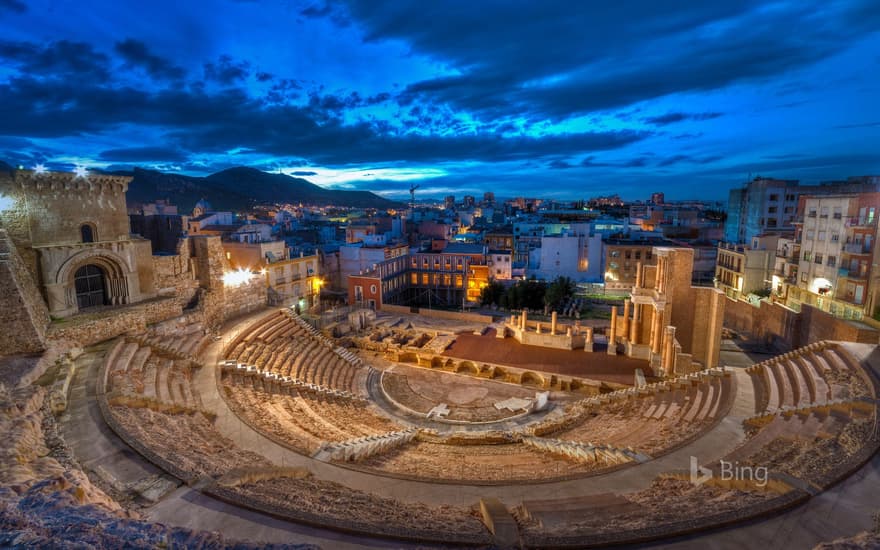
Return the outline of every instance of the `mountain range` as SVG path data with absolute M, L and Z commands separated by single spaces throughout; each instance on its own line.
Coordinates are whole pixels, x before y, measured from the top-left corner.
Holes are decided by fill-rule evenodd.
M 133 176 L 127 197 L 129 203 L 153 202 L 157 199 L 166 199 L 178 206 L 181 212 L 189 211 L 199 199 L 204 198 L 217 210 L 243 210 L 256 204 L 288 203 L 310 205 L 333 205 L 353 207 L 386 209 L 400 206 L 400 204 L 367 191 L 336 190 L 323 188 L 304 179 L 277 173 L 270 173 L 247 167 L 233 167 L 202 178 L 135 168 L 132 172 L 114 172 L 114 174 Z
M 199 177 L 135 168 L 131 171 L 116 171 L 103 173 L 133 177 L 127 193 L 127 203 L 132 204 L 153 202 L 158 199 L 166 199 L 178 207 L 182 213 L 191 211 L 197 201 L 204 198 L 217 210 L 241 211 L 260 204 L 288 203 L 310 205 L 333 205 L 360 208 L 372 208 L 385 209 L 403 206 L 399 203 L 367 191 L 339 190 L 323 188 L 304 179 L 277 173 L 270 173 L 247 167 L 234 167 L 203 177 Z M 0 170 L 12 170 L 11 166 L 0 160 Z

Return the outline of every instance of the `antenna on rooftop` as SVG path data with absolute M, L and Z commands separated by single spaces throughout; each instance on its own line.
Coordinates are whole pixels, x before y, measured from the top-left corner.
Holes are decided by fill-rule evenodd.
M 414 211 L 415 205 L 415 191 L 421 186 L 419 185 L 415 185 L 411 184 L 409 192 L 411 196 L 410 207 L 412 211 Z

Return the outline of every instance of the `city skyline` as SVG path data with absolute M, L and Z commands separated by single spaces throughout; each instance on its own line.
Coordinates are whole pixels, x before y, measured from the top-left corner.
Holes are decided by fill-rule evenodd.
M 668 199 L 725 199 L 730 189 L 757 175 L 815 182 L 877 172 L 874 142 L 880 127 L 880 109 L 876 105 L 880 10 L 869 2 L 801 3 L 743 3 L 714 6 L 683 2 L 675 6 L 623 5 L 572 13 L 569 4 L 491 5 L 442 4 L 432 9 L 404 1 L 380 8 L 364 1 L 339 4 L 227 1 L 163 7 L 161 2 L 147 13 L 130 4 L 75 3 L 0 1 L 0 99 L 0 159 L 27 167 L 120 169 L 138 166 L 201 176 L 237 164 L 304 177 L 324 187 L 371 190 L 401 200 L 415 182 L 422 197 L 462 196 L 492 190 L 500 196 L 534 195 L 565 200 L 617 193 L 626 199 L 643 199 L 653 191 L 664 191 Z

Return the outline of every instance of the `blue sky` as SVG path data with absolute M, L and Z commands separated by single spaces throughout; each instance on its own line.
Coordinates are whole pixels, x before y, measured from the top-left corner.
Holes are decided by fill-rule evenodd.
M 324 186 L 371 190 L 400 198 L 415 180 L 422 196 L 465 195 L 491 190 L 502 196 L 531 195 L 574 199 L 612 193 L 638 200 L 659 189 L 670 198 L 725 198 L 729 189 L 758 174 L 812 182 L 880 172 L 880 2 L 777 2 L 631 1 L 613 2 L 500 2 L 348 1 L 339 3 L 229 0 L 170 2 L 0 0 L 0 159 L 26 166 L 120 168 L 135 166 L 202 175 L 238 164 L 299 175 Z

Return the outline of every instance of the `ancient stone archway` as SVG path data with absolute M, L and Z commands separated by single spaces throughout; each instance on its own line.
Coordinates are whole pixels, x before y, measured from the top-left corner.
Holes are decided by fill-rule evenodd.
M 431 360 L 431 365 L 430 363 L 431 368 L 442 368 L 443 366 L 443 359 L 440 357 L 433 357 Z
M 523 373 L 520 378 L 520 383 L 524 385 L 534 385 L 543 387 L 544 381 L 543 377 L 536 373 L 527 371 Z
M 92 307 L 96 305 L 120 305 L 130 303 L 137 289 L 132 289 L 130 279 L 130 269 L 125 259 L 114 252 L 103 248 L 88 248 L 68 257 L 55 272 L 54 281 L 47 286 L 50 300 L 50 306 L 53 311 L 68 311 L 74 313 L 84 307 Z M 100 283 L 103 299 L 98 303 L 98 287 Z M 86 271 L 90 272 L 86 278 Z
M 507 373 L 504 368 L 499 367 L 495 367 L 492 374 L 492 378 L 495 379 L 503 379 L 507 377 Z
M 477 375 L 479 371 L 475 364 L 470 361 L 462 361 L 456 368 L 455 372 L 457 373 L 473 375 Z
M 106 277 L 103 270 L 94 264 L 86 264 L 77 269 L 74 275 L 74 289 L 76 296 L 77 307 L 81 310 L 92 307 L 104 305 L 108 304 L 106 289 Z

